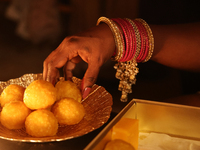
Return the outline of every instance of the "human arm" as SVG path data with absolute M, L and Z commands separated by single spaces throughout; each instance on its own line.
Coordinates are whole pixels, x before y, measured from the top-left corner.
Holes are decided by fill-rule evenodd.
M 150 25 L 151 28 L 154 36 L 155 44 L 154 51 L 153 55 L 151 59 L 161 64 L 171 67 L 184 70 L 200 72 L 200 23 L 191 23 L 187 24 L 167 25 Z
M 72 71 L 74 68 L 76 63 L 78 63 L 83 60 L 88 63 L 88 68 L 84 76 L 83 81 L 83 85 L 82 89 L 83 93 L 86 88 L 90 88 L 95 82 L 97 78 L 100 68 L 113 54 L 115 49 L 115 41 L 112 33 L 110 29 L 106 24 L 103 23 L 77 35 L 65 38 L 55 51 L 50 54 L 44 62 L 44 68 L 43 75 L 44 79 L 54 83 L 57 81 L 55 79 L 59 76 L 58 69 L 64 66 L 65 72 L 67 79 L 70 79 L 72 76 Z M 155 42 L 155 48 L 153 53 L 152 60 L 165 65 L 176 68 L 196 71 L 200 70 L 198 66 L 199 66 L 199 58 L 198 60 L 199 52 L 198 50 L 200 46 L 199 43 L 199 23 L 194 24 L 176 25 L 150 25 L 152 31 L 154 36 Z

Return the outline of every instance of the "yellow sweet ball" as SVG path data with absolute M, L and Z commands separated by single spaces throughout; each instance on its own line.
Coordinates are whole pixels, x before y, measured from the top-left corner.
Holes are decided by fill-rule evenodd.
M 27 107 L 26 106 L 22 101 L 12 101 L 9 103 L 5 104 L 5 105 L 2 110 L 1 115 L 1 124 L 7 128 L 10 129 L 20 129 L 24 127 L 26 118 L 31 112 L 31 110 Z
M 48 110 L 44 109 L 40 109 L 33 111 L 26 119 L 25 124 L 26 132 L 30 135 L 34 137 L 41 137 L 52 136 L 56 135 L 58 128 L 58 122 L 56 118 L 52 112 Z
M 77 86 L 76 84 L 71 81 L 67 80 L 69 81 L 60 80 L 62 81 L 58 81 L 56 85 L 55 86 L 56 90 L 57 88 L 57 100 L 59 100 L 67 97 L 72 98 L 78 101 L 79 102 L 81 102 L 82 98 L 82 95 L 80 90 Z
M 65 98 L 56 102 L 52 107 L 52 111 L 57 119 L 59 123 L 59 124 L 66 125 L 72 125 L 77 124 L 82 120 L 85 115 L 85 110 L 82 104 L 78 102 L 78 101 L 71 98 Z
M 5 104 L 10 102 L 13 101 L 23 101 L 23 99 L 25 88 L 19 85 L 15 84 L 10 84 L 12 85 L 7 86 L 3 91 L 1 94 L 0 100 L 1 102 L 1 107 L 4 107 Z
M 116 140 L 112 140 L 107 143 L 104 149 L 105 150 L 135 150 L 135 148 L 129 143 L 119 139 L 114 139 Z
M 24 93 L 24 98 L 23 100 L 26 106 L 31 109 L 33 110 L 36 109 L 44 109 L 50 107 L 56 100 L 56 90 L 54 86 L 49 82 L 44 80 L 35 80 L 27 87 Z

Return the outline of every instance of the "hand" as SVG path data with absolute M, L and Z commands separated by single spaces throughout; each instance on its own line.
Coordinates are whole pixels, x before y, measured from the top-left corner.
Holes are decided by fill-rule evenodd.
M 60 75 L 58 69 L 63 67 L 66 80 L 70 80 L 73 76 L 72 71 L 75 67 L 77 63 L 81 62 L 82 60 L 88 63 L 88 67 L 83 78 L 82 83 L 82 93 L 84 99 L 88 95 L 92 86 L 96 81 L 101 66 L 109 59 L 110 59 L 114 52 L 115 48 L 115 44 L 114 39 L 112 33 L 110 29 L 106 24 L 103 23 L 90 29 L 75 36 L 66 37 L 61 43 L 46 59 L 43 64 L 43 79 L 55 84 Z

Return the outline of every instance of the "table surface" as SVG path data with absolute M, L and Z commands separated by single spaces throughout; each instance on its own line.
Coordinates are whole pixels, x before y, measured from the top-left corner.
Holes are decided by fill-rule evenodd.
M 112 119 L 116 116 L 116 113 L 111 113 L 110 119 L 101 127 L 83 136 L 67 140 L 63 141 L 55 142 L 34 143 L 28 142 L 22 142 L 12 141 L 8 140 L 0 139 L 0 150 L 83 150 L 92 140 Z

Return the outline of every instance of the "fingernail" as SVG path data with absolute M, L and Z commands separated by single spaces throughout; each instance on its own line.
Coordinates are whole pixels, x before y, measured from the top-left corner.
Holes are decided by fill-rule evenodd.
M 87 97 L 91 90 L 91 88 L 90 87 L 86 87 L 83 91 L 82 95 L 83 99 Z

